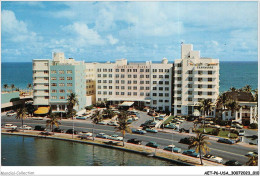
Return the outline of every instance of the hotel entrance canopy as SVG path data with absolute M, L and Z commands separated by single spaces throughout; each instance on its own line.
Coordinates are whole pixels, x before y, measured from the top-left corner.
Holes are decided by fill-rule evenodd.
M 118 106 L 128 106 L 129 107 L 133 105 L 135 103 L 133 102 L 124 102 Z

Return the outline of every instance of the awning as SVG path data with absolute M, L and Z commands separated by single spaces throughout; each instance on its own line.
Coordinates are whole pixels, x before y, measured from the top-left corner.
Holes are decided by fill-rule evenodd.
M 34 110 L 34 114 L 47 114 L 49 112 L 50 108 L 51 107 L 38 107 L 38 108 L 35 112 Z
M 133 102 L 123 102 L 123 103 L 118 106 L 131 106 L 135 103 Z

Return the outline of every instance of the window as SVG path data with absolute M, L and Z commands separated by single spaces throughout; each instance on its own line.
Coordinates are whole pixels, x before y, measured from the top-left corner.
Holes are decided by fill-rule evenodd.
M 57 96 L 52 96 L 52 99 L 57 99 Z
M 159 102 L 163 102 L 164 101 L 160 99 Z
M 177 84 L 177 88 L 178 86 L 179 88 L 183 86 L 181 84 Z
M 116 80 L 116 84 L 119 84 L 119 80 Z
M 115 78 L 119 78 L 119 74 L 114 75 L 117 77 Z
M 144 75 L 140 75 L 140 78 L 144 78 Z
M 105 91 L 104 90 L 103 95 L 107 95 L 107 91 Z
M 112 89 L 114 87 L 110 86 L 109 85 L 109 89 Z
M 188 97 L 188 101 L 192 101 L 192 97 Z
M 157 84 L 157 81 L 153 81 L 153 84 Z
M 181 74 L 182 72 L 183 71 L 179 70 L 178 69 L 177 74 Z
M 137 84 L 137 81 L 133 81 L 133 84 Z
M 204 78 L 198 78 L 198 80 L 200 83 L 203 79 Z
M 72 86 L 72 83 L 67 83 L 67 86 L 70 87 Z
M 208 71 L 208 75 L 212 75 L 214 73 L 212 71 Z
M 188 95 L 192 95 L 192 91 L 188 91 Z
M 107 89 L 107 86 L 103 86 L 103 89 Z
M 125 75 L 123 74 L 121 74 L 121 78 L 125 78 Z
M 149 78 L 149 75 L 146 75 L 146 78 Z
M 101 91 L 98 91 L 99 96 L 101 93 Z
M 121 95 L 124 95 L 124 92 L 121 92 Z
M 202 84 L 200 84 L 199 83 L 198 88 L 202 88 Z
M 132 69 L 128 69 L 128 72 L 132 72 Z
M 165 72 L 168 73 L 171 71 L 169 69 L 165 69 Z
M 208 85 L 208 88 L 212 88 L 213 86 L 212 85 Z
M 137 72 L 137 69 L 133 69 L 133 72 Z
M 159 78 L 163 78 L 163 75 L 159 75 Z
M 181 77 L 177 77 L 177 80 L 180 81 L 183 79 Z
M 150 90 L 150 88 L 148 87 L 146 87 L 146 90 Z
M 121 84 L 125 84 L 125 80 L 121 80 Z
M 162 91 L 163 91 L 163 87 L 159 87 L 159 90 Z
M 165 103 L 168 103 L 169 101 L 170 100 L 165 100 Z
M 57 91 L 58 90 L 54 89 L 53 88 L 52 93 L 57 93 Z
M 153 96 L 157 96 L 157 93 L 153 93 Z
M 149 69 L 146 69 L 146 72 L 149 72 Z
M 72 77 L 67 77 L 67 80 L 72 80 Z
M 72 90 L 67 90 L 67 93 L 72 93 Z
M 57 73 L 56 70 L 52 70 L 51 73 L 52 74 L 56 74 Z
M 188 88 L 192 88 L 192 84 L 188 84 Z
M 128 84 L 131 84 L 132 83 L 131 80 L 128 80 Z
M 146 81 L 146 84 L 150 84 L 150 82 L 148 81 Z
M 59 77 L 59 80 L 64 80 L 64 77 Z
M 169 77 L 169 75 L 165 75 L 165 78 L 168 79 Z
M 144 90 L 144 87 L 140 87 L 140 90 Z
M 144 69 L 140 69 L 140 72 L 144 72 Z
M 112 78 L 112 74 L 109 74 L 109 78 Z
M 194 79 L 192 77 L 188 77 L 188 81 L 192 81 Z
M 198 73 L 200 76 L 203 72 L 202 71 L 198 71 Z
M 65 93 L 65 90 L 64 89 L 60 89 L 59 93 L 60 92 L 61 93 Z
M 137 78 L 137 75 L 133 75 L 133 78 Z
M 157 90 L 157 87 L 153 87 L 153 90 Z
M 156 105 L 157 104 L 157 100 L 153 100 L 153 104 Z
M 51 83 L 51 86 L 57 86 L 57 84 L 55 83 Z
M 128 90 L 131 90 L 132 87 L 130 86 L 128 86 Z
M 165 87 L 165 91 L 169 91 L 169 87 Z
M 137 96 L 137 92 L 134 92 L 133 95 L 136 96 Z
M 72 74 L 72 70 L 67 70 L 67 74 Z
M 153 72 L 157 72 L 157 69 L 153 69 Z
M 64 87 L 66 85 L 63 83 L 59 83 L 60 88 L 61 87 Z
M 65 96 L 60 96 L 59 99 L 65 99 Z
M 165 81 L 165 85 L 169 85 L 169 81 Z
M 98 74 L 98 77 L 101 77 L 101 74 Z
M 181 114 L 181 110 L 177 110 L 177 113 L 180 114 Z
M 198 95 L 202 95 L 202 91 L 198 91 Z
M 208 95 L 212 95 L 212 92 L 208 92 Z
M 125 69 L 121 69 L 121 72 L 125 72 Z
M 159 81 L 160 86 L 162 83 L 163 85 L 163 81 Z
M 119 95 L 119 92 L 116 92 L 116 95 Z
M 128 77 L 129 78 L 131 78 L 133 76 L 129 74 Z
M 163 72 L 163 69 L 159 69 L 159 72 Z
M 103 77 L 106 78 L 107 76 L 107 74 L 103 74 Z
M 123 86 L 121 86 L 121 89 L 124 90 L 126 88 Z
M 208 78 L 208 82 L 212 82 L 212 78 Z
M 140 81 L 140 84 L 144 84 L 144 81 Z
M 183 64 L 179 63 L 178 62 L 177 67 L 182 67 L 182 65 Z
M 56 80 L 56 77 L 51 77 L 51 80 Z
M 112 80 L 109 80 L 109 83 L 112 83 Z
M 128 92 L 128 95 L 131 96 L 131 92 Z
M 119 69 L 116 69 L 116 72 L 119 72 Z
M 59 74 L 64 74 L 64 70 L 59 70 Z
M 159 93 L 159 96 L 162 97 L 163 95 L 163 93 Z
M 182 92 L 183 91 L 179 90 L 178 89 L 177 94 L 181 94 Z
M 146 96 L 150 96 L 150 93 L 146 93 Z
M 165 93 L 165 97 L 169 97 L 169 93 Z
M 141 91 L 140 96 L 144 96 L 144 92 L 142 92 Z
M 103 80 L 103 83 L 107 83 L 107 80 Z
M 109 91 L 109 95 L 112 95 L 112 93 L 113 92 Z
M 119 86 L 116 86 L 116 89 L 119 89 Z
M 189 69 L 188 74 L 192 74 L 193 72 L 194 71 L 190 70 Z
M 181 101 L 181 97 L 177 97 L 177 100 L 180 101 Z
M 137 87 L 135 86 L 134 85 L 133 90 L 137 90 Z
M 101 83 L 101 80 L 98 80 L 98 83 Z

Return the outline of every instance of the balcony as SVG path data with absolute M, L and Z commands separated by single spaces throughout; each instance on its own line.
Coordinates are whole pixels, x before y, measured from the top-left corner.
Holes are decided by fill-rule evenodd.
M 36 96 L 49 96 L 49 93 L 47 92 L 41 91 L 37 91 L 36 93 L 35 91 L 33 95 Z
M 49 80 L 41 79 L 35 79 L 34 78 L 33 83 L 49 83 Z
M 35 90 L 48 90 L 49 88 L 49 86 L 39 85 L 37 85 L 32 88 Z
M 49 77 L 49 74 L 47 74 L 42 71 L 40 72 L 33 73 L 33 77 Z

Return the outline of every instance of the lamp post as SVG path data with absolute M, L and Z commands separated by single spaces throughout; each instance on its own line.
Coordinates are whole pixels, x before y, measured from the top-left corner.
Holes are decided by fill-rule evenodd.
M 172 130 L 172 154 L 173 152 L 173 133 L 174 135 L 173 131 L 175 130 Z

